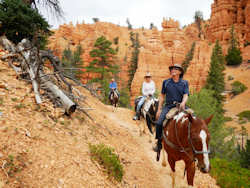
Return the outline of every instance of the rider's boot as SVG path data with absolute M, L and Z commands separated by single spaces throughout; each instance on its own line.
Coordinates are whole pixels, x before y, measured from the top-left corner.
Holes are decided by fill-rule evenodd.
M 156 160 L 159 161 L 160 157 L 160 153 L 162 148 L 162 137 L 160 137 L 159 139 L 158 137 L 157 144 L 153 147 L 153 151 L 157 152 L 157 156 Z

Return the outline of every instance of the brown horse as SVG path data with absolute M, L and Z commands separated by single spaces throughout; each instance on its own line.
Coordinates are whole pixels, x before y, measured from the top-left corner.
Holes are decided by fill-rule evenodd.
M 162 165 L 166 167 L 165 152 L 167 152 L 168 156 L 168 162 L 171 168 L 172 172 L 172 187 L 176 186 L 175 185 L 175 165 L 176 161 L 183 160 L 185 164 L 184 176 L 187 171 L 187 180 L 189 187 L 192 187 L 195 173 L 195 160 L 198 159 L 198 167 L 202 173 L 208 173 L 210 169 L 209 159 L 208 155 L 210 151 L 208 145 L 210 139 L 210 135 L 208 131 L 208 125 L 212 119 L 213 115 L 206 119 L 205 120 L 197 118 L 191 114 L 183 112 L 180 112 L 171 119 L 167 126 L 164 128 L 163 135 L 163 158 Z
M 109 99 L 111 104 L 113 107 L 113 111 L 115 111 L 115 109 L 117 106 L 119 98 L 119 96 L 116 90 L 114 89 L 112 89 L 110 95 Z

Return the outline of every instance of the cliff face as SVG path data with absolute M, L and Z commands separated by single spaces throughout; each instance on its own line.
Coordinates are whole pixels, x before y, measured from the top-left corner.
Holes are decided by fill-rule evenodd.
M 224 52 L 226 52 L 227 45 L 230 39 L 230 30 L 232 25 L 234 25 L 240 45 L 241 50 L 243 53 L 243 59 L 246 60 L 250 59 L 249 53 L 245 53 L 244 44 L 246 41 L 250 41 L 250 0 L 214 0 L 214 2 L 211 6 L 211 17 L 208 25 L 206 29 L 206 34 L 208 38 L 211 42 L 215 42 L 218 39 L 223 46 Z
M 132 49 L 131 47 L 130 32 L 138 33 L 141 47 L 140 50 L 138 65 L 132 84 L 131 91 L 131 101 L 140 94 L 140 90 L 143 79 L 146 72 L 150 71 L 156 84 L 158 90 L 160 91 L 163 80 L 169 78 L 169 72 L 168 67 L 172 64 L 177 63 L 181 64 L 184 59 L 186 54 L 190 49 L 193 42 L 196 42 L 193 59 L 183 79 L 188 79 L 191 90 L 198 90 L 204 85 L 208 72 L 213 44 L 218 38 L 222 46 L 225 54 L 228 47 L 228 43 L 230 39 L 230 31 L 232 24 L 234 24 L 242 53 L 244 62 L 250 60 L 250 45 L 244 47 L 244 43 L 250 40 L 250 0 L 215 0 L 211 7 L 212 11 L 210 19 L 202 23 L 202 33 L 201 38 L 198 38 L 198 30 L 196 24 L 189 24 L 185 29 L 180 29 L 178 21 L 172 19 L 166 20 L 164 19 L 162 23 L 162 30 L 153 29 L 151 30 L 141 28 L 129 30 L 125 27 L 121 27 L 110 23 L 98 22 L 94 24 L 77 24 L 74 27 L 72 24 L 66 25 L 61 25 L 55 33 L 50 39 L 49 48 L 55 51 L 57 55 L 61 56 L 64 49 L 68 48 L 74 49 L 79 43 L 85 52 L 81 55 L 86 66 L 92 60 L 89 54 L 93 47 L 95 40 L 99 37 L 103 35 L 109 40 L 114 43 L 114 38 L 119 37 L 118 44 L 113 44 L 113 48 L 118 50 L 116 62 L 120 67 L 119 80 L 120 87 L 127 86 L 128 76 L 128 70 L 130 65 Z M 82 78 L 82 82 L 86 82 L 94 76 L 86 73 Z
M 162 80 L 169 78 L 169 66 L 174 63 L 181 63 L 185 57 L 186 53 L 190 49 L 193 42 L 197 40 L 193 60 L 192 60 L 185 76 L 185 79 L 188 79 L 190 83 L 190 87 L 194 89 L 200 89 L 203 84 L 204 84 L 209 66 L 211 48 L 208 44 L 208 41 L 198 39 L 198 31 L 195 25 L 190 25 L 183 30 L 179 28 L 179 23 L 171 19 L 167 20 L 163 20 L 162 24 L 163 30 L 159 32 L 156 28 L 151 30 L 141 29 L 129 30 L 125 27 L 121 27 L 110 23 L 98 22 L 94 24 L 78 24 L 74 27 L 72 24 L 66 25 L 61 25 L 52 37 L 50 37 L 50 41 L 49 48 L 53 50 L 57 56 L 61 56 L 64 49 L 67 48 L 74 49 L 79 44 L 81 45 L 84 51 L 82 55 L 85 66 L 92 60 L 89 53 L 93 47 L 95 40 L 100 36 L 104 35 L 109 40 L 113 42 L 117 36 L 119 40 L 117 45 L 113 44 L 113 48 L 118 49 L 118 51 L 116 63 L 120 66 L 121 70 L 119 74 L 120 80 L 120 86 L 126 86 L 128 79 L 128 71 L 131 60 L 131 55 L 132 51 L 130 37 L 130 32 L 138 33 L 141 47 L 139 56 L 138 67 L 133 80 L 131 90 L 131 102 L 137 96 L 139 95 L 141 86 L 146 72 L 149 71 L 153 74 L 153 79 L 156 83 L 158 91 L 161 89 Z M 85 74 L 82 78 L 82 82 L 86 82 L 95 75 Z

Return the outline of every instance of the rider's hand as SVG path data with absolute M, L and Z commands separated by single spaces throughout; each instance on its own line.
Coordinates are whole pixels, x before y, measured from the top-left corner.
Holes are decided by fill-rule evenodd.
M 181 102 L 183 103 L 181 103 L 179 109 L 180 107 L 180 111 L 185 110 L 185 103 Z
M 161 110 L 159 109 L 156 114 L 156 119 L 157 121 L 161 113 Z

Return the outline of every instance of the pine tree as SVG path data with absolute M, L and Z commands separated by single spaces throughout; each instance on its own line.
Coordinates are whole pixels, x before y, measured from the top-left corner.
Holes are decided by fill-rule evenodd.
M 49 25 L 48 23 L 36 10 L 32 9 L 30 5 L 25 4 L 20 0 L 1 0 L 0 3 L 0 21 L 2 26 L 0 31 L 0 35 L 4 34 L 6 35 L 8 39 L 17 44 L 19 42 L 24 38 L 28 38 L 31 42 L 35 37 L 39 37 L 40 46 L 44 47 L 43 46 L 47 37 L 52 33 L 49 29 Z
M 182 68 L 184 69 L 184 74 L 186 72 L 190 62 L 193 58 L 194 51 L 195 47 L 195 42 L 193 42 L 190 50 L 186 55 L 186 56 L 182 64 Z
M 242 63 L 242 58 L 240 49 L 238 47 L 238 43 L 237 38 L 235 34 L 234 27 L 234 25 L 232 25 L 232 27 L 230 31 L 231 35 L 230 45 L 228 49 L 228 54 L 226 55 L 226 59 L 227 65 L 238 65 Z
M 194 19 L 197 26 L 199 30 L 199 38 L 201 34 L 201 23 L 203 20 L 203 13 L 200 11 L 196 11 L 195 14 Z
M 71 76 L 75 77 L 75 78 L 80 80 L 81 76 L 83 73 L 82 68 L 83 70 L 83 62 L 80 56 L 82 56 L 81 55 L 83 51 L 81 45 L 78 45 L 75 51 L 72 54 L 72 51 L 68 48 L 63 51 L 62 61 L 62 65 L 65 69 L 65 73 Z
M 103 36 L 100 36 L 96 41 L 94 45 L 94 49 L 90 52 L 90 56 L 94 59 L 93 60 L 86 68 L 87 72 L 95 73 L 97 74 L 97 78 L 93 81 L 99 81 L 107 78 L 114 74 L 118 73 L 119 69 L 120 68 L 116 65 L 114 63 L 116 52 L 111 46 L 113 44 Z
M 131 87 L 132 81 L 134 77 L 134 75 L 136 71 L 138 63 L 138 59 L 140 51 L 139 49 L 140 47 L 139 39 L 139 35 L 138 33 L 134 34 L 133 32 L 130 32 L 130 39 L 132 43 L 131 47 L 133 48 L 131 61 L 131 65 L 130 63 L 128 74 L 129 74 L 129 78 L 128 85 L 130 91 L 131 89 Z
M 215 46 L 214 46 L 211 58 L 210 68 L 206 83 L 205 87 L 208 89 L 213 90 L 214 92 L 214 96 L 218 101 L 221 106 L 223 100 L 223 96 L 221 94 L 224 90 L 225 85 L 224 78 L 224 74 L 223 72 L 225 68 L 224 62 L 224 58 L 221 47 L 218 40 L 217 39 Z

